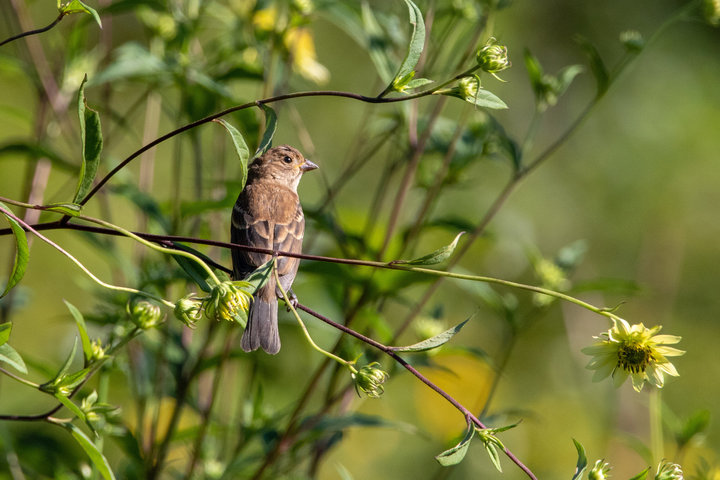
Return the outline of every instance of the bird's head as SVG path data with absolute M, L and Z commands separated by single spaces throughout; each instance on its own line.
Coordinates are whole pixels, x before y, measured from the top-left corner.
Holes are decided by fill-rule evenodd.
M 307 159 L 296 149 L 287 145 L 283 145 L 269 149 L 265 154 L 253 160 L 249 168 L 249 181 L 261 179 L 264 180 L 275 181 L 291 188 L 296 191 L 300 178 L 305 171 L 313 170 L 319 168 L 316 164 Z

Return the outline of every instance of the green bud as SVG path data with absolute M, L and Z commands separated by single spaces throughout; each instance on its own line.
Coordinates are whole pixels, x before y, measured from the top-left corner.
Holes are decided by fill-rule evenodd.
M 478 78 L 474 76 L 468 76 L 460 79 L 458 86 L 458 90 L 460 95 L 466 100 L 470 100 L 474 99 L 477 95 L 480 87 L 480 82 Z
M 100 339 L 94 339 L 91 344 L 91 355 L 89 361 L 91 362 L 100 360 L 105 357 L 105 350 L 102 346 L 102 343 Z
M 384 392 L 384 388 L 383 384 L 388 380 L 389 374 L 378 367 L 379 363 L 377 362 L 373 362 L 364 366 L 358 371 L 353 368 L 351 375 L 354 381 L 356 390 L 359 396 L 361 391 L 371 398 L 379 398 Z
M 720 0 L 703 0 L 703 13 L 706 20 L 710 25 L 716 27 L 720 26 Z
M 657 473 L 654 480 L 683 480 L 684 478 L 682 470 L 680 465 L 673 463 L 663 461 L 659 464 Z
M 195 328 L 196 322 L 202 317 L 202 302 L 199 300 L 194 298 L 194 294 L 190 294 L 177 301 L 174 310 L 175 316 L 190 328 Z
M 511 63 L 508 57 L 508 51 L 506 46 L 499 45 L 494 37 L 491 37 L 487 42 L 484 47 L 479 50 L 476 57 L 477 63 L 483 71 L 494 74 L 504 70 L 510 67 Z
M 606 480 L 610 477 L 609 472 L 611 468 L 609 464 L 604 462 L 604 460 L 597 460 L 592 468 L 588 474 L 588 480 Z
M 630 30 L 620 33 L 620 42 L 624 45 L 628 52 L 636 53 L 641 51 L 645 45 L 645 41 L 642 36 L 638 31 L 634 30 Z
M 239 321 L 241 310 L 245 312 L 249 310 L 251 296 L 246 292 L 236 287 L 232 281 L 227 281 L 213 287 L 209 296 L 204 302 L 205 314 L 209 319 L 232 321 Z
M 135 302 L 130 302 L 128 305 L 127 310 L 133 323 L 143 329 L 147 329 L 155 327 L 162 322 L 162 312 L 159 306 L 146 300 L 142 300 Z

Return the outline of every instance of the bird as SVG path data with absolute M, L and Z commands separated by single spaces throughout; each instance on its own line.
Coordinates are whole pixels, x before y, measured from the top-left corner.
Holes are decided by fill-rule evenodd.
M 248 168 L 246 185 L 239 195 L 232 211 L 231 222 L 231 243 L 285 252 L 301 253 L 305 222 L 304 216 L 297 192 L 299 181 L 304 173 L 319 168 L 316 164 L 306 158 L 296 149 L 287 145 L 271 148 L 253 160 Z M 270 355 L 280 352 L 281 344 L 278 329 L 278 309 L 277 298 L 282 296 L 273 274 L 269 276 L 268 282 L 254 293 L 246 327 L 241 339 L 241 348 L 248 353 L 261 348 Z M 232 250 L 233 278 L 240 281 L 272 258 L 271 254 L 253 252 L 236 248 Z M 293 302 L 298 302 L 291 288 L 301 259 L 292 257 L 279 257 L 275 262 L 280 283 Z

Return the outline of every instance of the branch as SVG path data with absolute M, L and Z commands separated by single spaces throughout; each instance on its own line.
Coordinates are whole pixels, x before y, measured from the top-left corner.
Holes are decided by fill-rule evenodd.
M 59 23 L 64 17 L 67 13 L 62 11 L 55 20 L 48 25 L 44 27 L 37 29 L 29 31 L 24 32 L 8 38 L 0 43 L 0 47 L 4 45 L 11 42 L 27 36 L 38 34 L 45 32 L 51 29 Z

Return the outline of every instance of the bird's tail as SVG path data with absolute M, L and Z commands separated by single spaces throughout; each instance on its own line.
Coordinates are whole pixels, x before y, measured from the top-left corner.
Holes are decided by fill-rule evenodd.
M 274 299 L 269 302 L 258 295 L 254 300 L 251 306 L 248 317 L 248 323 L 241 339 L 241 346 L 244 351 L 249 352 L 253 351 L 261 347 L 267 354 L 277 354 L 281 348 L 281 344 L 278 329 L 278 302 Z

